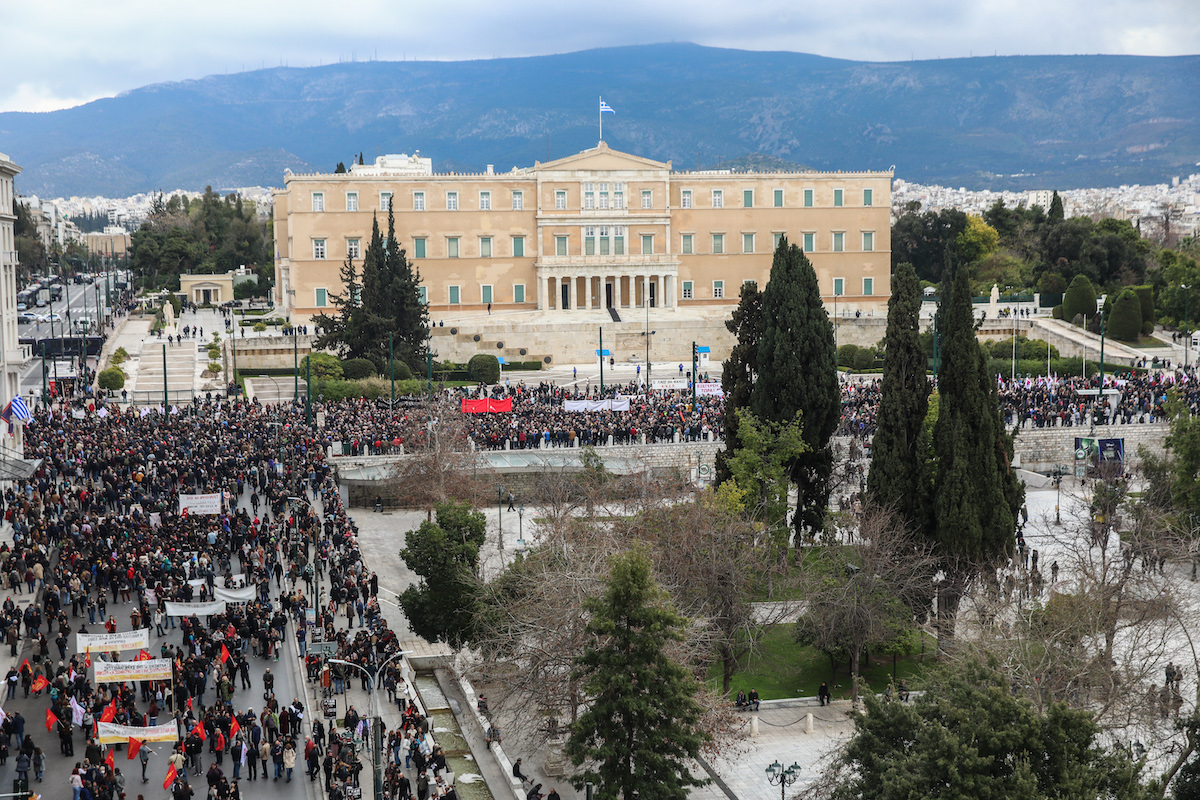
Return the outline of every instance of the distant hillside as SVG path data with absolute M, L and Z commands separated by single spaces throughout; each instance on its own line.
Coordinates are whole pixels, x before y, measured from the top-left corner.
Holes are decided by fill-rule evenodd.
M 118 196 L 157 189 L 281 185 L 284 169 L 329 171 L 353 155 L 421 151 L 439 170 L 481 170 L 488 162 L 502 170 L 572 153 L 596 144 L 598 95 L 617 110 L 605 118 L 605 139 L 615 148 L 674 163 L 676 169 L 724 166 L 755 153 L 752 163 L 771 157 L 820 169 L 895 169 L 905 179 L 976 188 L 1055 188 L 1157 182 L 1194 170 L 1200 154 L 1200 56 L 1164 58 L 1109 56 L 979 58 L 897 63 L 863 63 L 792 53 L 739 51 L 671 44 L 595 50 L 552 56 L 460 62 L 367 62 L 298 69 L 280 68 L 155 85 L 55 113 L 0 113 L 0 148 L 24 167 L 18 191 L 46 196 L 100 194 Z

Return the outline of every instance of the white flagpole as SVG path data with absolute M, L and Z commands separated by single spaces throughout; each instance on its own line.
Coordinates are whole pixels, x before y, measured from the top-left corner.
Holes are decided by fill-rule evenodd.
M 598 97 L 598 115 L 599 125 L 600 141 L 603 141 L 603 120 L 602 101 L 602 97 Z

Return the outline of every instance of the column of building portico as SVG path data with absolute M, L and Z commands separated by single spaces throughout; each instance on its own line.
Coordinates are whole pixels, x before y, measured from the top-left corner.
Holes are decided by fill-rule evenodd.
M 585 310 L 592 311 L 592 276 L 587 274 L 584 278 L 585 284 Z
M 561 305 L 559 291 L 559 276 L 551 276 L 547 278 L 547 287 L 548 295 L 555 309 L 561 310 Z M 551 307 L 548 304 L 547 308 Z
M 548 310 L 548 279 L 539 276 L 537 280 L 538 302 L 538 310 Z
M 628 277 L 629 287 L 629 296 L 627 308 L 631 310 L 637 308 L 636 297 L 635 279 L 632 275 Z
M 575 310 L 577 307 L 577 276 L 572 275 L 567 278 L 568 284 L 567 310 Z
M 655 276 L 655 301 L 657 307 L 664 307 L 666 304 L 666 298 L 664 292 L 664 280 L 662 274 Z

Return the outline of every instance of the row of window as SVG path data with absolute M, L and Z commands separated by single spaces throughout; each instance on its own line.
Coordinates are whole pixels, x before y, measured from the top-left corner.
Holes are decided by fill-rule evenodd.
M 492 285 L 480 285 L 480 304 L 488 304 L 498 302 Z M 447 301 L 449 305 L 457 305 L 462 303 L 462 286 L 452 285 L 448 287 Z M 317 308 L 328 308 L 329 296 L 327 288 L 316 288 L 314 300 Z M 695 299 L 695 282 L 690 280 L 683 280 L 681 284 L 682 300 Z M 526 284 L 513 284 L 513 304 L 522 304 L 526 302 Z M 725 296 L 725 280 L 712 280 L 712 298 L 722 300 Z M 833 278 L 833 294 L 837 297 L 845 296 L 845 278 Z M 862 296 L 874 296 L 873 277 L 863 277 L 862 282 Z M 428 303 L 428 288 L 422 285 L 419 289 L 421 303 Z
M 582 229 L 583 255 L 626 255 L 626 226 L 587 226 Z M 735 252 L 727 249 L 726 233 L 713 233 L 711 237 L 709 254 L 725 254 Z M 478 258 L 492 258 L 496 253 L 493 236 L 478 238 Z M 699 254 L 694 233 L 681 234 L 680 255 Z M 741 233 L 741 254 L 758 253 L 756 233 Z M 462 256 L 461 237 L 446 237 L 446 258 L 458 258 Z M 651 255 L 655 253 L 655 234 L 640 234 L 640 255 Z M 846 232 L 831 232 L 830 252 L 846 252 Z M 314 259 L 321 260 L 328 258 L 327 238 L 312 239 Z M 808 253 L 816 252 L 818 241 L 816 232 L 803 232 L 802 237 L 802 249 Z M 525 257 L 525 236 L 513 236 L 511 240 L 511 256 L 515 258 Z M 413 240 L 414 248 L 413 258 L 423 259 L 428 257 L 427 237 L 418 237 Z M 569 236 L 559 235 L 555 237 L 554 255 L 569 256 Z M 361 238 L 347 239 L 346 256 L 357 259 L 361 257 Z M 874 252 L 874 231 L 861 231 L 861 252 Z M 772 233 L 772 252 L 777 249 L 782 233 Z
M 584 183 L 582 195 L 582 207 L 586 210 L 625 209 L 624 184 L 592 183 Z M 710 208 L 724 208 L 726 198 L 724 189 L 710 189 Z M 426 191 L 413 191 L 413 211 L 428 211 Z M 696 207 L 693 189 L 682 189 L 680 195 L 680 207 L 687 210 Z M 493 210 L 492 191 L 483 190 L 478 193 L 478 210 Z M 460 208 L 459 192 L 452 190 L 445 193 L 445 210 L 456 211 Z M 359 199 L 357 190 L 345 193 L 345 211 L 352 212 L 359 211 Z M 654 189 L 644 189 L 640 191 L 641 209 L 654 209 Z M 326 208 L 324 192 L 312 192 L 312 212 L 324 212 Z M 511 210 L 525 209 L 523 189 L 510 192 Z M 778 188 L 771 190 L 771 207 L 782 208 L 785 204 L 785 190 Z M 757 204 L 754 189 L 744 189 L 742 193 L 742 208 L 754 208 Z M 567 210 L 567 190 L 555 190 L 554 210 Z M 846 189 L 834 188 L 832 198 L 832 207 L 844 207 L 846 198 Z M 805 187 L 802 191 L 802 206 L 808 208 L 814 207 L 815 189 Z M 392 207 L 393 192 L 383 190 L 380 194 L 380 209 L 386 211 Z M 873 188 L 861 189 L 862 207 L 873 207 Z

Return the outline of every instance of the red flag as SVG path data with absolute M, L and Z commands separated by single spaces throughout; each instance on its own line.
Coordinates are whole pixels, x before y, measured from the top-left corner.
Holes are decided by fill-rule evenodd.
M 105 761 L 109 768 L 115 770 L 115 761 L 112 748 L 109 748 L 108 752 L 106 756 Z
M 163 785 L 164 790 L 169 790 L 175 781 L 178 773 L 174 764 L 173 763 L 169 765 Z
M 230 653 L 225 644 L 223 643 L 221 648 L 220 659 L 223 665 L 230 657 Z
M 186 704 L 186 708 L 191 711 L 193 707 L 193 702 L 191 697 L 189 697 Z
M 181 516 L 186 519 L 189 515 L 189 508 L 185 507 L 184 507 L 181 512 Z
M 128 751 L 127 760 L 131 760 L 135 758 L 143 743 L 143 742 L 132 737 L 129 737 L 128 742 Z
M 152 656 L 147 650 L 141 649 L 134 660 L 138 661 L 147 660 L 152 660 Z
M 115 696 L 108 706 L 106 706 L 99 720 L 105 722 L 110 722 L 115 718 L 117 709 Z
M 39 675 L 33 682 L 31 687 L 34 692 L 39 692 L 46 688 L 49 684 L 49 682 L 44 675 Z
M 231 721 L 230 730 L 230 739 L 233 739 L 239 731 L 240 731 L 241 727 L 235 715 Z
M 84 662 L 86 668 L 90 668 L 92 664 L 90 657 L 90 652 L 86 652 Z
M 206 741 L 206 733 L 202 722 L 198 721 L 192 731 L 192 733 L 196 733 L 202 741 Z
M 23 662 L 19 668 L 19 671 L 22 672 L 26 670 L 32 670 L 29 660 L 26 658 Z
M 53 713 L 51 709 L 46 709 L 46 726 L 48 731 L 52 730 L 54 726 L 58 721 L 58 717 Z

